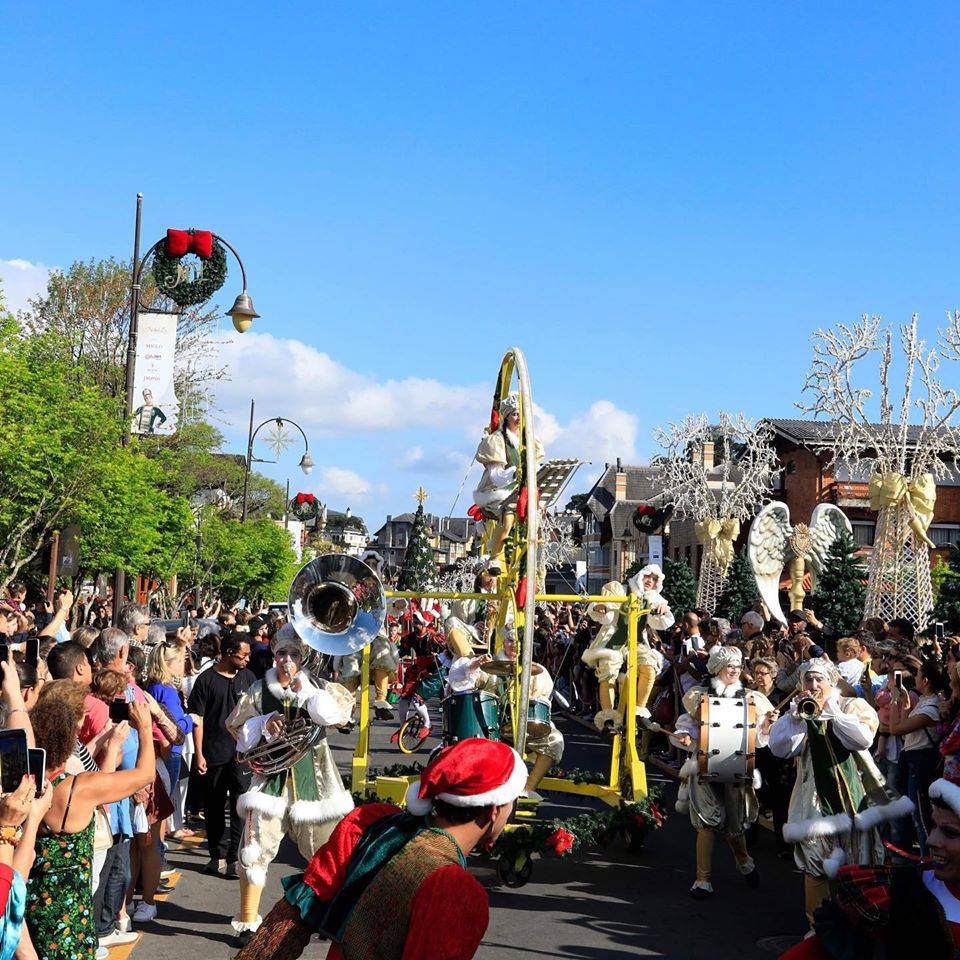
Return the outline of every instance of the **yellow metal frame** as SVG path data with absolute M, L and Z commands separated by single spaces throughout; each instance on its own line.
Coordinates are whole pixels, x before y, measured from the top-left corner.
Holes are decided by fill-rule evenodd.
M 622 731 L 612 739 L 609 777 L 605 784 L 578 784 L 568 779 L 548 777 L 540 784 L 545 790 L 598 798 L 614 807 L 622 801 L 633 801 L 647 794 L 646 770 L 638 751 L 635 720 L 638 632 L 639 618 L 650 611 L 641 608 L 638 598 L 633 595 L 627 597 L 537 594 L 534 602 L 595 602 L 611 606 L 625 603 L 628 620 L 627 680 L 619 703 L 622 719 Z M 359 736 L 352 764 L 352 791 L 363 794 L 372 793 L 380 798 L 402 804 L 411 778 L 393 777 L 378 777 L 372 786 L 368 779 L 369 761 L 370 687 L 369 648 L 365 648 L 361 666 Z M 454 600 L 460 599 L 489 600 L 491 595 L 478 593 L 386 591 L 386 598 Z

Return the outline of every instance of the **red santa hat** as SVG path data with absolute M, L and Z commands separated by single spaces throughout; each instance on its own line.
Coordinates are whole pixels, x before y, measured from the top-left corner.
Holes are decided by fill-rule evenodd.
M 435 618 L 434 614 L 429 611 L 414 609 L 412 613 L 413 618 L 417 621 L 424 624 L 429 627 L 434 625 Z
M 441 800 L 456 807 L 478 807 L 508 804 L 515 800 L 524 789 L 527 778 L 527 769 L 521 756 L 508 744 L 481 738 L 469 738 L 441 750 L 409 787 L 405 799 L 407 810 L 415 816 L 423 816 L 429 813 L 435 800 Z
M 932 799 L 937 799 L 946 805 L 960 818 L 960 785 L 956 778 L 942 777 L 932 783 L 928 791 L 928 796 Z

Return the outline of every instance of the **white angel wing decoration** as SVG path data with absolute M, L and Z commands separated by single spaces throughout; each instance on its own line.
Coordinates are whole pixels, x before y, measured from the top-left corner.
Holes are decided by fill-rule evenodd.
M 782 622 L 786 622 L 779 600 L 779 586 L 781 574 L 787 558 L 788 543 L 792 530 L 788 506 L 781 502 L 771 502 L 760 511 L 751 524 L 748 539 L 748 554 L 761 597 L 772 615 Z
M 810 545 L 808 556 L 811 574 L 811 592 L 815 592 L 817 580 L 825 565 L 828 552 L 835 539 L 844 531 L 852 536 L 852 525 L 841 509 L 832 504 L 819 504 L 812 512 L 810 526 Z

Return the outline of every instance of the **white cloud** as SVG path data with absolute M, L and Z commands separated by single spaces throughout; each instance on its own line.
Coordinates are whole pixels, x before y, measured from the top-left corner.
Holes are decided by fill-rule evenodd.
M 370 496 L 373 491 L 373 484 L 355 471 L 334 466 L 330 466 L 323 469 L 318 480 L 318 491 L 322 493 L 325 498 L 335 498 L 339 500 L 362 499 Z
M 329 435 L 419 427 L 438 428 L 460 428 L 465 424 L 483 422 L 488 389 L 483 385 L 463 386 L 418 377 L 381 381 L 348 368 L 311 346 L 295 339 L 281 339 L 269 334 L 250 333 L 232 336 L 220 345 L 216 362 L 228 365 L 231 379 L 217 386 L 218 403 L 226 417 L 236 425 L 242 424 L 249 397 L 256 397 L 258 407 L 266 412 L 288 408 L 293 398 L 298 410 L 297 419 L 309 432 Z
M 405 452 L 399 463 L 400 468 L 412 472 L 432 474 L 440 474 L 463 473 L 467 469 L 471 462 L 470 456 L 461 451 L 441 447 L 424 449 L 421 445 L 416 445 Z
M 637 462 L 636 442 L 638 426 L 637 417 L 619 408 L 609 400 L 600 400 L 593 403 L 585 413 L 576 415 L 564 425 L 551 414 L 538 408 L 536 412 L 537 433 L 546 448 L 549 456 L 560 457 L 576 457 L 596 463 L 614 461 L 618 456 L 626 462 Z
M 23 259 L 0 260 L 0 288 L 3 292 L 7 307 L 14 312 L 27 308 L 29 300 L 45 293 L 51 269 L 41 264 L 35 264 Z

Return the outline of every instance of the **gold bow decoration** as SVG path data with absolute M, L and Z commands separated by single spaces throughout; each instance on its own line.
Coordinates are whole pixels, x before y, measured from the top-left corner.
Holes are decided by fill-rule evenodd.
M 726 574 L 727 569 L 734 558 L 734 542 L 740 534 L 740 521 L 735 518 L 710 518 L 694 524 L 694 530 L 698 539 L 715 561 L 722 576 Z
M 915 535 L 931 549 L 935 549 L 935 545 L 926 532 L 932 522 L 936 497 L 936 484 L 932 474 L 924 473 L 914 480 L 908 481 L 904 475 L 894 471 L 890 471 L 883 473 L 874 473 L 869 484 L 870 505 L 873 510 L 878 511 L 884 507 L 904 506 L 910 518 L 910 526 Z

